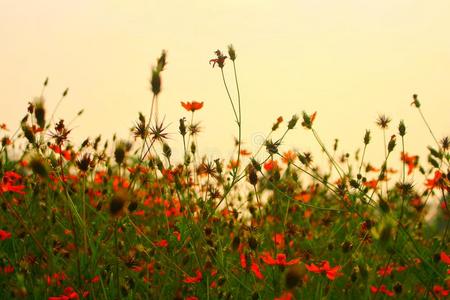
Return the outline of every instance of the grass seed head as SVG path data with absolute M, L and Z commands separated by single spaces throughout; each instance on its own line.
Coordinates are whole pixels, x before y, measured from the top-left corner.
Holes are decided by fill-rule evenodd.
M 228 52 L 230 60 L 235 61 L 236 57 L 236 53 L 234 48 L 232 44 L 231 43 L 228 47 Z

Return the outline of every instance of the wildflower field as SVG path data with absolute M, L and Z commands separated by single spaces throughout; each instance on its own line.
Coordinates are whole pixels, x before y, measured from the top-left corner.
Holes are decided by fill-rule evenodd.
M 427 126 L 435 144 L 423 146 L 429 153 L 427 158 L 416 156 L 413 149 L 405 149 L 405 139 L 414 138 L 403 121 L 396 124 L 387 116 L 381 114 L 376 121 L 378 132 L 362 131 L 360 151 L 340 157 L 336 155 L 337 142 L 329 150 L 314 126 L 320 119 L 320 112 L 303 113 L 269 122 L 265 141 L 258 150 L 251 152 L 243 147 L 241 110 L 246 106 L 240 95 L 235 49 L 230 45 L 227 52 L 217 51 L 211 61 L 211 77 L 216 75 L 233 110 L 228 120 L 235 123 L 236 142 L 232 158 L 209 157 L 207 153 L 198 153 L 197 135 L 202 133 L 195 112 L 203 108 L 204 101 L 181 101 L 178 128 L 168 126 L 157 106 L 166 64 L 166 51 L 162 53 L 151 70 L 149 114 L 138 113 L 137 119 L 130 123 L 133 138 L 105 140 L 100 137 L 88 137 L 78 146 L 71 142 L 72 123 L 54 119 L 54 112 L 69 92 L 65 90 L 56 108 L 49 112 L 44 101 L 45 89 L 49 82 L 45 80 L 41 94 L 32 101 L 16 131 L 13 124 L 1 124 L 0 181 L 0 299 L 278 299 L 442 299 L 450 297 L 449 209 L 450 175 L 449 137 L 436 137 L 422 112 L 418 94 L 404 104 L 417 111 L 417 121 Z M 315 139 L 323 152 L 314 154 L 285 149 L 283 141 L 292 129 L 307 130 Z M 384 137 L 384 162 L 376 164 L 365 160 L 365 154 L 374 133 Z M 184 154 L 174 158 L 168 134 L 176 131 L 182 136 Z M 419 172 L 425 179 L 421 182 L 411 180 Z

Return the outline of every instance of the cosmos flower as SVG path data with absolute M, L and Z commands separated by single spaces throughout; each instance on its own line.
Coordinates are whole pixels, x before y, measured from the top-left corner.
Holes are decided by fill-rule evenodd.
M 203 102 L 191 101 L 193 102 L 181 102 L 182 107 L 183 107 L 188 111 L 195 112 L 193 111 L 200 110 L 203 106 Z

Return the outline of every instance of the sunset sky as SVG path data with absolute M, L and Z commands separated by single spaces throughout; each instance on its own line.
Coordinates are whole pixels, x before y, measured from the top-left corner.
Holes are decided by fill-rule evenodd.
M 179 151 L 178 119 L 189 114 L 180 106 L 180 101 L 204 101 L 204 108 L 196 114 L 196 119 L 202 122 L 203 132 L 199 141 L 201 152 L 213 156 L 230 154 L 236 129 L 231 108 L 222 83 L 219 69 L 208 64 L 216 49 L 225 50 L 231 42 L 237 50 L 237 68 L 242 98 L 244 147 L 254 151 L 261 135 L 266 134 L 279 115 L 288 121 L 293 114 L 318 112 L 315 123 L 322 140 L 331 147 L 334 138 L 339 138 L 342 151 L 352 151 L 361 146 L 365 130 L 371 128 L 374 142 L 367 155 L 380 164 L 382 154 L 381 131 L 376 128 L 375 121 L 378 115 L 384 113 L 393 119 L 387 135 L 396 134 L 399 121 L 403 118 L 407 126 L 406 151 L 412 154 L 424 154 L 427 146 L 434 143 L 418 113 L 410 104 L 414 93 L 419 95 L 425 115 L 438 139 L 450 134 L 450 0 L 423 1 L 415 0 L 373 1 L 349 0 L 340 1 L 272 0 L 182 1 L 124 0 L 30 1 L 0 0 L 0 106 L 0 123 L 6 123 L 12 131 L 16 129 L 29 101 L 40 94 L 43 81 L 49 76 L 49 85 L 44 95 L 49 114 L 66 87 L 70 89 L 56 116 L 70 121 L 81 108 L 86 113 L 73 123 L 73 141 L 78 143 L 86 137 L 101 134 L 109 138 L 115 133 L 126 139 L 140 111 L 148 115 L 152 96 L 149 87 L 150 70 L 163 48 L 168 51 L 168 65 L 163 74 L 163 89 L 160 99 L 160 112 L 170 124 L 175 152 Z M 288 137 L 282 149 L 294 148 L 301 151 L 318 151 L 310 133 L 299 126 Z M 226 61 L 225 72 L 232 88 L 232 66 Z

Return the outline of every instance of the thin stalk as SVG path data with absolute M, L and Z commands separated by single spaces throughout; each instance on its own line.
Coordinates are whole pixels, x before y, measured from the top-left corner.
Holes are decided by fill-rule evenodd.
M 118 299 L 121 299 L 121 297 L 119 271 L 119 254 L 118 239 L 117 235 L 118 225 L 118 220 L 116 220 L 114 224 L 114 246 L 116 259 L 115 263 L 115 267 L 114 278 L 116 283 L 117 291 L 117 295 Z
M 421 117 L 429 131 L 435 142 L 438 147 L 439 151 L 441 150 L 440 144 L 439 143 L 437 139 L 431 129 L 431 128 L 423 114 L 421 109 L 420 108 L 419 106 L 418 109 L 418 110 Z
M 311 128 L 312 131 L 315 138 L 321 147 L 322 149 L 328 157 L 331 162 L 335 168 L 338 173 L 339 176 L 342 180 L 343 176 L 341 173 L 341 170 L 344 174 L 345 173 L 338 165 L 332 157 L 319 137 L 317 133 L 314 128 Z

